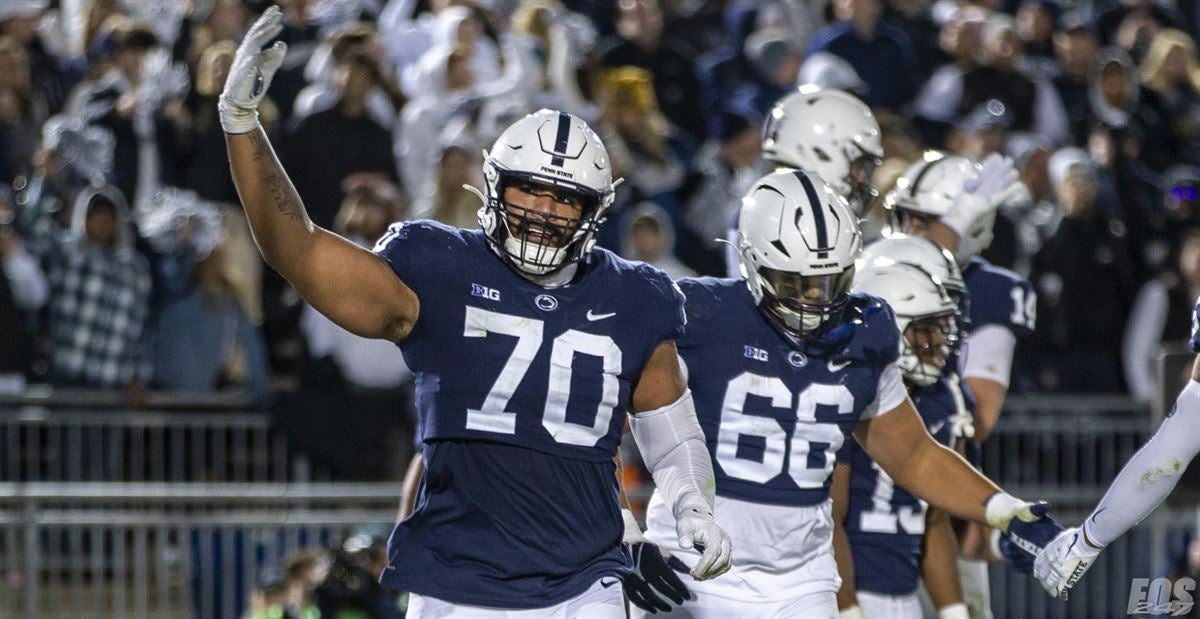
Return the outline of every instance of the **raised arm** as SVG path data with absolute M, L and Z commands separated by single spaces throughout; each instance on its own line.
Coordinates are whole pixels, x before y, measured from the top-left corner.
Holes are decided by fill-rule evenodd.
M 287 50 L 280 41 L 265 51 L 261 48 L 281 31 L 279 7 L 272 7 L 251 27 L 238 50 L 219 104 L 233 178 L 256 242 L 266 262 L 286 279 L 309 304 L 344 328 L 360 336 L 400 342 L 409 333 L 419 314 L 419 299 L 380 257 L 312 223 L 258 121 L 256 110 Z

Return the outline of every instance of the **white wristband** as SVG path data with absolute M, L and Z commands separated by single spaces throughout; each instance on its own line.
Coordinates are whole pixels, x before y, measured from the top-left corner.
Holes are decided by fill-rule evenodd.
M 865 616 L 858 604 L 844 609 L 839 610 L 838 619 L 865 619 Z
M 624 525 L 624 531 L 622 543 L 626 544 L 647 543 L 650 542 L 645 536 L 634 514 L 628 509 L 621 509 Z
M 938 619 L 970 619 L 968 607 L 964 603 L 961 602 L 948 605 L 938 610 Z

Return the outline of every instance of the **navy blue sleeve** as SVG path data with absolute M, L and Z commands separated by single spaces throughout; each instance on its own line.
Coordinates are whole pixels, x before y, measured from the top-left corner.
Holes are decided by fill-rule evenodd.
M 443 260 L 441 254 L 452 246 L 453 230 L 436 222 L 418 220 L 393 223 L 372 250 L 387 262 L 396 274 L 419 298 L 437 284 L 439 271 L 454 263 Z
M 881 299 L 864 295 L 861 300 L 855 300 L 860 304 L 863 324 L 860 332 L 861 344 L 867 357 L 876 359 L 881 367 L 895 363 L 899 358 L 901 337 L 893 309 Z
M 677 284 L 664 272 L 648 265 L 641 265 L 646 276 L 646 280 L 649 284 L 653 307 L 659 308 L 654 315 L 654 319 L 660 323 L 656 328 L 660 335 L 659 341 L 668 340 L 677 340 L 684 335 L 687 322 L 685 310 L 686 297 Z

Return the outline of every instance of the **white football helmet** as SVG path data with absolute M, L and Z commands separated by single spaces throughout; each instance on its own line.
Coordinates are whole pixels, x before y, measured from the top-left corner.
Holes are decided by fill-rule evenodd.
M 874 170 L 883 160 L 883 151 L 880 127 L 869 107 L 854 96 L 842 90 L 805 85 L 777 101 L 764 123 L 762 151 L 764 159 L 781 166 L 806 169 L 815 172 L 848 200 L 856 213 L 861 215 L 877 193 L 871 183 Z
M 895 233 L 891 233 L 864 248 L 856 266 L 859 271 L 876 267 L 890 266 L 897 263 L 911 265 L 922 269 L 936 277 L 950 295 L 957 301 L 966 297 L 967 289 L 961 270 L 951 253 L 934 242 L 922 237 Z
M 478 220 L 494 250 L 520 271 L 534 275 L 545 275 L 584 258 L 595 242 L 594 235 L 613 201 L 615 185 L 607 152 L 599 137 L 583 120 L 566 113 L 542 109 L 515 122 L 501 134 L 490 151 L 484 152 L 484 203 L 478 211 Z M 568 218 L 519 207 L 504 201 L 505 188 L 514 183 L 538 186 L 577 199 L 583 213 L 577 218 Z
M 893 229 L 903 231 L 907 216 L 929 220 L 937 220 L 950 211 L 964 191 L 963 183 L 972 179 L 979 173 L 980 166 L 967 157 L 947 154 L 939 151 L 927 151 L 921 159 L 910 165 L 897 180 L 895 186 L 886 196 L 884 206 L 889 211 Z M 965 266 L 969 259 L 986 249 L 992 243 L 995 212 L 975 222 L 965 237 L 960 238 L 958 250 L 953 255 L 960 266 Z
M 853 290 L 883 298 L 895 312 L 897 324 L 903 336 L 901 353 L 897 364 L 907 382 L 919 386 L 927 386 L 937 381 L 958 344 L 957 305 L 937 278 L 921 268 L 903 263 L 894 263 L 887 266 L 873 266 L 856 273 Z
M 815 335 L 845 308 L 854 270 L 854 262 L 861 251 L 862 241 L 857 218 L 843 197 L 815 174 L 797 169 L 776 171 L 759 179 L 743 198 L 738 224 L 738 241 L 742 272 L 754 300 L 777 326 L 793 336 L 803 338 Z

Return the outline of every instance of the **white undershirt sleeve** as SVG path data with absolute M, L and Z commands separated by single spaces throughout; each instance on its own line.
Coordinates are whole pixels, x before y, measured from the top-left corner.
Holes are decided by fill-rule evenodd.
M 865 420 L 873 418 L 893 410 L 901 404 L 908 396 L 907 391 L 903 383 L 902 376 L 896 363 L 891 363 L 882 372 L 878 382 L 876 399 L 863 412 L 859 419 Z
M 1009 386 L 1012 364 L 1016 343 L 1016 337 L 1008 328 L 995 324 L 987 324 L 972 332 L 968 338 L 965 352 L 960 363 L 960 373 L 963 378 L 980 378 L 997 382 L 1005 388 Z

